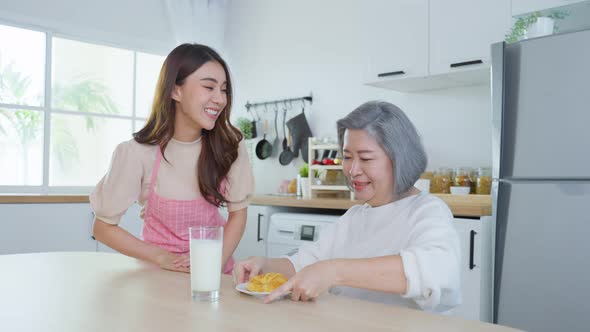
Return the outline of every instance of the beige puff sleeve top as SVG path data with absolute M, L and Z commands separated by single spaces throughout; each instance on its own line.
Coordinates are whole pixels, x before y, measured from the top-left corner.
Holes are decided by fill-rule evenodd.
M 132 139 L 118 145 L 113 155 L 110 167 L 107 173 L 100 181 L 90 196 L 90 204 L 97 218 L 112 225 L 118 224 L 122 216 L 133 203 L 137 202 L 142 208 L 142 216 L 149 193 L 150 181 L 158 146 L 141 144 Z M 164 153 L 168 161 L 162 159 L 155 186 L 155 191 L 160 195 L 169 199 L 190 200 L 202 197 L 199 190 L 196 169 L 201 149 L 201 141 L 183 142 L 172 139 L 169 143 Z M 230 169 L 227 177 L 228 183 L 227 193 L 228 211 L 236 211 L 247 207 L 254 190 L 254 179 L 246 148 L 243 141 L 239 143 L 238 156 Z

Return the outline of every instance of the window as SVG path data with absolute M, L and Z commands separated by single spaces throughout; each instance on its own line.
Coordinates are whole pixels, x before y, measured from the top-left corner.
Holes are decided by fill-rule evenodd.
M 107 171 L 111 156 L 117 144 L 132 137 L 132 133 L 140 129 L 149 114 L 157 79 L 164 57 L 125 49 L 95 44 L 54 36 L 49 32 L 42 32 L 0 25 L 0 192 L 21 192 L 36 193 L 89 191 Z

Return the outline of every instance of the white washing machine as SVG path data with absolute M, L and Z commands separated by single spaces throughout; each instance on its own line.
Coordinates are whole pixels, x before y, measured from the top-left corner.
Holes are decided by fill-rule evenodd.
M 271 215 L 271 220 L 269 224 L 266 247 L 266 256 L 276 258 L 290 253 L 295 250 L 301 245 L 310 241 L 317 241 L 322 230 L 328 225 L 338 221 L 341 216 L 333 215 L 310 214 L 304 213 L 276 213 Z

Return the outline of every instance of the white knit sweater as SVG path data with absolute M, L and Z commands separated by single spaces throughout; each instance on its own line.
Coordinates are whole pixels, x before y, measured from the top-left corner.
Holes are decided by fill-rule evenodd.
M 451 212 L 445 203 L 433 195 L 421 193 L 378 207 L 372 207 L 367 204 L 353 206 L 342 216 L 338 222 L 323 229 L 318 241 L 301 246 L 296 254 L 288 257 L 297 271 L 308 265 L 321 260 L 340 258 L 366 258 L 390 255 L 401 255 L 407 282 L 407 293 L 401 295 L 356 288 L 338 286 L 331 289 L 331 293 L 350 296 L 362 299 L 405 306 L 434 312 L 449 313 L 451 308 L 461 304 L 460 279 L 460 247 L 458 235 L 453 226 Z

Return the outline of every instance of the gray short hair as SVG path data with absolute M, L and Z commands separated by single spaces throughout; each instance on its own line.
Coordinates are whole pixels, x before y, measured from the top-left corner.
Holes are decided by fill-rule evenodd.
M 415 127 L 403 111 L 393 104 L 382 101 L 370 101 L 361 105 L 345 117 L 337 121 L 338 138 L 341 152 L 343 148 L 343 137 L 346 129 L 360 129 L 365 131 L 378 142 L 393 162 L 394 182 L 394 193 L 400 195 L 408 191 L 415 183 L 425 170 L 427 163 L 427 157 L 419 135 Z

